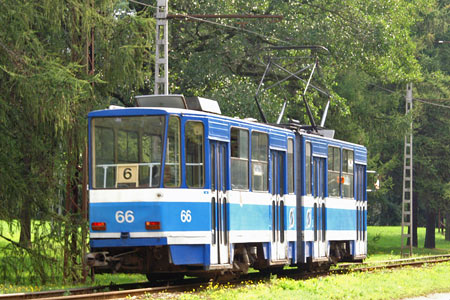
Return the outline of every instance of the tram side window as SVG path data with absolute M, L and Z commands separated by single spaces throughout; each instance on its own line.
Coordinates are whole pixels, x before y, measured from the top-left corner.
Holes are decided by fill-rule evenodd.
M 203 123 L 195 121 L 187 121 L 185 127 L 185 136 L 186 173 L 186 183 L 188 187 L 195 188 L 199 188 L 204 186 L 204 132 Z
M 331 196 L 340 196 L 340 148 L 336 147 L 331 147 L 331 145 L 328 149 L 328 195 Z
M 164 187 L 179 187 L 181 184 L 181 176 L 180 143 L 180 119 L 175 116 L 171 116 L 169 119 L 167 136 L 166 153 L 166 157 L 164 169 Z
M 343 149 L 343 162 L 342 166 L 343 170 L 342 169 L 343 183 L 343 197 L 352 198 L 353 196 L 354 183 L 353 178 L 354 177 L 353 172 L 353 167 L 354 155 L 352 150 Z
M 308 142 L 306 142 L 305 157 L 305 178 L 306 190 L 306 194 L 308 195 L 312 194 L 312 190 L 311 185 L 312 184 L 311 179 L 311 144 Z
M 294 193 L 294 144 L 293 139 L 288 139 L 288 151 L 287 156 L 288 162 L 288 193 Z
M 236 128 L 232 128 L 231 131 L 231 181 L 232 189 L 240 189 L 247 190 L 249 187 L 249 181 L 248 174 L 249 164 L 248 160 L 249 150 L 249 134 L 247 130 L 240 129 Z
M 268 135 L 264 133 L 253 132 L 251 141 L 252 145 L 252 152 L 251 150 L 252 158 L 252 185 L 253 191 L 267 191 L 268 189 Z

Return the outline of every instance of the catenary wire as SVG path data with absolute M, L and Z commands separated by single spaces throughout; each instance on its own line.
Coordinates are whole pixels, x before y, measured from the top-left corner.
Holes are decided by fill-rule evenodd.
M 413 98 L 414 101 L 417 101 L 422 103 L 436 106 L 444 108 L 450 108 L 450 106 L 436 103 L 429 102 L 432 101 L 450 101 L 450 99 L 444 99 L 446 98 L 440 99 L 427 99 L 417 98 Z M 396 91 L 382 87 L 364 80 L 364 81 L 373 86 L 380 89 L 390 93 L 396 93 L 400 91 Z
M 421 99 L 413 98 L 414 101 L 417 101 L 422 103 L 431 105 L 450 109 L 450 106 L 445 105 L 436 103 L 431 103 L 433 102 L 424 101 L 427 99 Z M 445 100 L 447 99 L 442 99 Z

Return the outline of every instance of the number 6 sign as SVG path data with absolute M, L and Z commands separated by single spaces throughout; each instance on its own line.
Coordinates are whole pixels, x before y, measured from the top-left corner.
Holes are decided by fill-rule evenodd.
M 122 183 L 135 183 L 137 187 L 138 183 L 138 175 L 137 177 L 138 171 L 138 166 L 136 165 L 118 165 L 117 168 L 116 182 L 117 184 Z

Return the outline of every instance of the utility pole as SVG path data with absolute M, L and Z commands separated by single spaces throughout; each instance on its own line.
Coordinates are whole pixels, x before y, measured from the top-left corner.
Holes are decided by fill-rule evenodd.
M 155 66 L 155 80 L 154 93 L 155 95 L 164 94 L 169 94 L 169 79 L 168 75 L 169 71 L 168 60 L 168 22 L 167 18 L 168 10 L 168 0 L 157 0 L 156 21 L 156 37 L 155 39 L 156 43 Z
M 402 216 L 401 249 L 401 256 L 407 256 L 407 250 L 409 247 L 409 257 L 413 254 L 412 248 L 413 240 L 413 143 L 412 120 L 410 121 L 410 130 L 409 134 L 405 135 L 404 154 L 403 180 L 402 203 Z M 406 116 L 412 109 L 412 83 L 408 83 L 406 91 Z

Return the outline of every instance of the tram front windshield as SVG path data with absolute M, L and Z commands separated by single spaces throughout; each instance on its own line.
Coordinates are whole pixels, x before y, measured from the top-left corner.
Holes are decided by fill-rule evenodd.
M 114 117 L 96 118 L 92 119 L 91 133 L 92 173 L 92 182 L 93 188 L 133 188 L 160 187 L 162 152 L 163 154 L 164 120 L 164 116 L 134 116 L 132 117 Z

